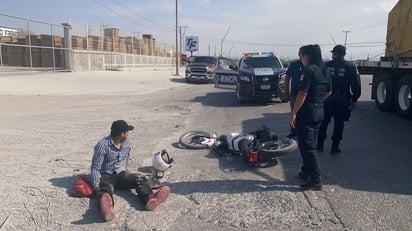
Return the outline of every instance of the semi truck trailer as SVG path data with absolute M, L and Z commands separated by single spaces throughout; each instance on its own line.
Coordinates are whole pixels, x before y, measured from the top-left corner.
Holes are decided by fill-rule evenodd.
M 356 62 L 357 67 L 360 74 L 367 74 L 372 75 L 372 92 L 371 97 L 375 102 L 378 109 L 385 112 L 394 111 L 400 116 L 408 119 L 412 119 L 412 103 L 411 99 L 412 85 L 412 0 L 399 0 L 394 7 L 388 14 L 388 18 L 385 55 L 377 61 L 365 60 L 360 60 Z

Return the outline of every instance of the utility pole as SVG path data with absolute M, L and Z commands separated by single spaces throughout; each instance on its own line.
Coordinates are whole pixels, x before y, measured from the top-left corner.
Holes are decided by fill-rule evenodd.
M 179 26 L 179 30 L 180 44 L 180 54 L 182 54 L 182 50 L 183 46 L 182 43 L 183 45 L 183 39 L 185 36 L 187 26 Z M 183 35 L 182 37 L 182 28 L 184 28 Z
M 223 43 L 231 28 L 231 25 L 230 25 L 223 38 L 221 42 L 221 47 L 220 56 L 224 55 L 222 54 L 223 50 Z
M 179 26 L 179 55 L 180 53 L 179 58 L 181 58 L 182 54 L 182 28 L 183 27 Z
M 174 1 L 176 2 L 176 23 L 175 27 L 176 33 L 176 47 L 175 51 L 176 55 L 176 63 L 175 61 L 176 69 L 176 74 L 174 75 L 179 76 L 179 51 L 178 53 L 179 49 L 178 42 L 179 41 L 178 36 L 178 0 Z
M 234 44 L 232 44 L 232 45 L 228 52 L 228 58 L 230 58 L 231 51 L 234 46 Z
M 347 40 L 347 34 L 351 32 L 350 30 L 344 30 L 343 32 L 345 33 L 345 38 L 344 45 L 346 48 Z
M 104 49 L 104 42 L 105 32 L 105 28 L 109 27 L 107 26 L 109 25 L 102 23 L 104 24 L 99 25 L 101 26 L 101 37 L 102 41 L 101 43 L 102 45 L 101 50 L 103 53 Z

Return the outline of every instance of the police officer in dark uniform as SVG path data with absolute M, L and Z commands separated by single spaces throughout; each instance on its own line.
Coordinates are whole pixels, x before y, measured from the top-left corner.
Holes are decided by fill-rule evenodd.
M 300 59 L 298 59 L 290 64 L 286 72 L 285 84 L 286 90 L 289 94 L 290 100 L 290 104 L 291 110 L 293 109 L 295 101 L 297 96 L 298 90 L 298 86 L 300 78 L 302 74 L 303 65 Z M 292 138 L 296 136 L 296 129 L 294 128 L 290 128 L 290 134 L 287 135 L 287 138 Z M 301 56 L 301 49 L 300 47 L 298 54 L 299 58 Z
M 298 176 L 307 182 L 299 186 L 305 190 L 322 190 L 322 185 L 320 171 L 316 150 L 318 131 L 324 115 L 324 109 L 323 102 L 330 94 L 331 84 L 327 70 L 322 61 L 320 45 L 306 45 L 301 48 L 301 55 L 300 60 L 304 66 L 303 73 L 299 81 L 297 98 L 291 113 L 290 122 L 290 126 L 297 129 L 298 143 L 303 162 L 303 164 Z
M 332 138 L 331 136 L 332 141 L 331 154 L 337 154 L 341 152 L 339 145 L 341 140 L 344 127 L 344 122 L 348 121 L 352 110 L 355 106 L 357 101 L 361 94 L 360 76 L 355 65 L 344 60 L 344 56 L 346 55 L 346 48 L 341 45 L 336 45 L 331 52 L 333 60 L 325 64 L 331 76 L 332 84 L 332 94 L 325 103 L 324 108 L 325 116 L 324 114 L 324 119 L 319 130 L 317 149 L 319 152 L 323 152 L 324 141 L 326 138 L 326 133 L 329 122 L 330 123 L 332 116 L 334 119 L 334 128 Z

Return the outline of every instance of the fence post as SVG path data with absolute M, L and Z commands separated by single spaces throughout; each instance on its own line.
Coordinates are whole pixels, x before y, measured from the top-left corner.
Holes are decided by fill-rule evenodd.
M 68 70 L 72 71 L 72 58 L 73 58 L 71 54 L 72 48 L 72 41 L 71 30 L 72 28 L 70 24 L 68 23 L 62 23 L 62 24 L 64 27 L 64 42 L 65 66 L 66 70 Z
M 3 55 L 2 50 L 2 46 L 0 43 L 0 71 L 3 71 Z
M 30 69 L 32 72 L 33 66 L 33 62 L 32 51 L 31 40 L 31 36 L 29 24 L 29 20 L 28 19 L 26 20 L 27 26 L 28 35 L 28 39 L 29 55 Z

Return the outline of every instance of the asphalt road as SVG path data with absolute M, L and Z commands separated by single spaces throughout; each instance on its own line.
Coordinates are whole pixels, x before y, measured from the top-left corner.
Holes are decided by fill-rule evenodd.
M 412 122 L 400 118 L 394 114 L 378 112 L 370 97 L 371 76 L 362 76 L 363 94 L 345 129 L 341 155 L 333 156 L 329 153 L 330 140 L 326 140 L 324 153 L 319 154 L 324 186 L 322 191 L 301 191 L 298 186 L 302 182 L 296 177 L 302 162 L 298 151 L 277 157 L 279 161 L 276 166 L 262 169 L 251 169 L 237 156 L 218 156 L 208 150 L 186 150 L 178 144 L 179 135 L 191 130 L 202 130 L 224 134 L 234 132 L 247 133 L 265 124 L 283 137 L 288 134 L 289 104 L 276 102 L 265 104 L 238 104 L 234 91 L 214 88 L 209 84 L 185 84 L 184 78 L 171 76 L 165 71 L 149 71 L 151 74 L 113 72 L 94 74 L 39 76 L 28 76 L 8 79 L 0 78 L 0 88 L 7 93 L 0 94 L 2 155 L 1 164 L 8 167 L 0 171 L 4 178 L 0 180 L 5 200 L 0 201 L 0 222 L 7 221 L 1 229 L 8 230 L 263 230 L 412 230 L 411 212 L 412 208 L 412 158 L 410 154 Z M 94 199 L 68 197 L 75 177 L 80 173 L 88 173 L 92 149 L 97 140 L 106 135 L 111 122 L 116 119 L 125 119 L 136 128 L 129 136 L 132 143 L 132 158 L 129 167 L 149 176 L 152 154 L 165 148 L 176 162 L 161 180 L 163 184 L 170 186 L 172 193 L 166 202 L 153 212 L 144 211 L 133 192 L 118 192 L 115 196 L 116 218 L 108 223 L 103 223 L 97 209 L 97 203 Z M 18 178 L 19 172 L 30 173 L 30 178 Z M 12 90 L 4 84 L 22 87 Z M 31 87 L 21 85 L 28 80 Z M 12 163 L 17 157 L 18 163 Z
M 196 195 L 194 191 L 210 198 L 204 201 L 208 219 L 202 221 L 202 212 L 185 227 L 190 228 L 193 221 L 213 229 L 226 229 L 230 227 L 263 230 L 280 230 L 289 229 L 293 230 L 320 229 L 329 230 L 333 229 L 366 230 L 411 230 L 412 192 L 411 170 L 412 159 L 410 153 L 412 149 L 411 137 L 412 123 L 393 114 L 379 112 L 370 98 L 370 76 L 362 76 L 363 94 L 350 120 L 346 125 L 342 145 L 343 152 L 337 156 L 333 156 L 328 152 L 331 144 L 329 138 L 325 144 L 325 152 L 319 154 L 323 179 L 325 186 L 322 192 L 301 192 L 296 186 L 301 183 L 296 177 L 301 163 L 299 152 L 280 156 L 278 165 L 270 168 L 254 170 L 247 167 L 238 159 L 233 160 L 222 157 L 207 159 L 214 156 L 206 151 L 196 151 L 198 156 L 181 159 L 178 154 L 178 163 L 194 169 L 196 173 L 210 175 L 204 179 L 184 188 L 184 192 L 192 196 Z M 261 105 L 241 105 L 236 101 L 234 92 L 214 89 L 207 85 L 193 85 L 188 87 L 183 96 L 195 103 L 185 118 L 185 130 L 204 130 L 221 134 L 227 134 L 234 131 L 247 132 L 265 124 L 282 136 L 288 135 L 289 104 L 275 103 Z M 171 179 L 178 180 L 179 168 L 171 170 Z M 175 185 L 171 184 L 173 190 L 181 191 Z M 183 227 L 181 223 L 172 228 Z M 327 133 L 331 134 L 332 123 Z M 215 203 L 206 203 L 211 200 Z

